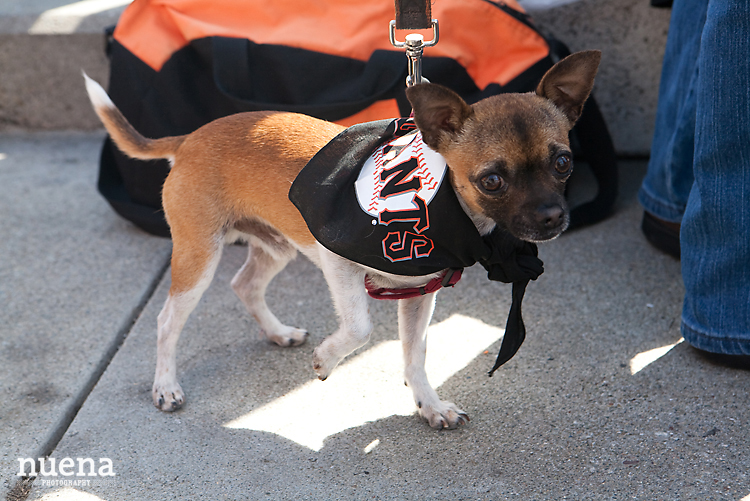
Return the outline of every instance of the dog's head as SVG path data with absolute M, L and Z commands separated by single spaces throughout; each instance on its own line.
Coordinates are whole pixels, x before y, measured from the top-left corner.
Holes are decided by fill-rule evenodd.
M 565 184 L 571 173 L 573 165 L 568 133 L 582 113 L 584 104 L 591 91 L 601 56 L 600 51 L 586 51 L 571 55 L 557 63 L 544 75 L 535 92 L 523 94 L 503 94 L 491 97 L 469 106 L 454 92 L 440 85 L 424 84 L 407 88 L 407 96 L 413 107 L 416 124 L 422 133 L 425 144 L 443 155 L 448 163 L 452 184 L 464 207 L 481 231 L 490 231 L 496 224 L 521 240 L 537 242 L 555 238 L 567 228 L 569 216 L 564 194 Z

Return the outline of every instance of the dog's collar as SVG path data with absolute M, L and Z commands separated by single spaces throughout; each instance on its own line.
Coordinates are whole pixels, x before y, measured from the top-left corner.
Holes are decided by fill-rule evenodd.
M 444 271 L 441 275 L 432 279 L 425 285 L 421 287 L 407 288 L 378 288 L 374 287 L 369 278 L 365 277 L 365 286 L 368 293 L 371 297 L 381 300 L 394 300 L 411 298 L 436 292 L 442 288 L 447 287 L 453 287 L 460 279 L 464 269 L 449 269 Z

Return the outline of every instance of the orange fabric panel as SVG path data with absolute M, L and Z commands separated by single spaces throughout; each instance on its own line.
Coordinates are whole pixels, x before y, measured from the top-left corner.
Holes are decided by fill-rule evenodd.
M 247 38 L 258 44 L 280 44 L 367 61 L 375 49 L 397 50 L 390 45 L 388 34 L 389 21 L 394 18 L 394 3 L 389 0 L 322 0 L 316 1 L 274 0 L 135 0 L 122 14 L 114 35 L 121 44 L 151 67 L 158 71 L 174 52 L 188 44 L 190 40 L 211 36 L 221 36 Z M 521 23 L 509 20 L 507 15 L 484 0 L 435 0 L 432 9 L 433 17 L 440 21 L 440 42 L 434 47 L 424 49 L 427 56 L 453 58 L 463 65 L 480 89 L 493 82 L 504 85 L 548 53 L 547 43 L 536 32 Z M 523 11 L 514 0 L 505 0 L 506 4 L 515 9 Z M 431 31 L 422 31 L 427 40 L 431 38 Z M 406 32 L 397 32 L 397 39 L 402 40 Z
M 464 67 L 480 89 L 484 89 L 490 82 L 505 85 L 533 64 L 547 56 L 549 51 L 546 41 L 532 29 L 520 22 L 513 20 L 509 22 L 509 16 L 496 7 L 483 0 L 447 2 L 436 0 L 432 13 L 440 23 L 440 42 L 433 48 L 425 49 L 425 53 L 430 50 L 429 55 L 452 57 Z M 513 2 L 505 1 L 508 5 L 522 12 L 522 8 Z

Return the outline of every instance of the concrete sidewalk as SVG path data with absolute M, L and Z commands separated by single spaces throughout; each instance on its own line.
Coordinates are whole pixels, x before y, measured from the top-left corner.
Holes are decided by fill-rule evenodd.
M 257 327 L 227 285 L 244 258 L 244 247 L 228 246 L 214 282 L 185 328 L 177 362 L 188 402 L 181 411 L 165 415 L 152 406 L 150 394 L 155 358 L 155 320 L 170 283 L 163 271 L 170 243 L 146 235 L 118 219 L 94 191 L 100 133 L 40 133 L 0 136 L 2 204 L 2 371 L 3 405 L 0 411 L 3 479 L 6 489 L 13 488 L 20 457 L 86 458 L 111 460 L 114 476 L 84 477 L 91 485 L 60 487 L 49 480 L 79 480 L 83 477 L 38 477 L 28 499 L 130 500 L 135 499 L 717 499 L 738 501 L 750 495 L 749 373 L 710 365 L 681 342 L 678 329 L 682 293 L 678 263 L 648 247 L 638 229 L 640 210 L 633 195 L 644 169 L 644 162 L 623 162 L 623 195 L 617 215 L 604 223 L 566 235 L 540 248 L 547 272 L 529 287 L 524 309 L 529 335 L 518 355 L 490 379 L 485 376 L 496 354 L 509 304 L 510 287 L 487 281 L 479 267 L 471 268 L 456 289 L 440 292 L 428 352 L 430 376 L 442 397 L 456 402 L 473 418 L 461 430 L 436 432 L 416 417 L 408 389 L 403 388 L 394 304 L 373 301 L 371 307 L 376 326 L 371 343 L 349 357 L 325 383 L 315 380 L 310 364 L 312 350 L 335 326 L 335 317 L 321 272 L 299 257 L 271 285 L 268 302 L 283 321 L 310 329 L 310 342 L 296 349 L 282 349 L 257 340 Z M 65 419 L 84 398 L 85 402 L 69 426 Z
M 0 134 L 0 305 L 0 454 L 2 481 L 6 490 L 12 485 L 18 468 L 17 457 L 39 457 L 49 454 L 126 335 L 164 273 L 171 250 L 170 242 L 146 235 L 117 217 L 95 190 L 98 153 L 104 134 L 66 132 L 62 133 Z

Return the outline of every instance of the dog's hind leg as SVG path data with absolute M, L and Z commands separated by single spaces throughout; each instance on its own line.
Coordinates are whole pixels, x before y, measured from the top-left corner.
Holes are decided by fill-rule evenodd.
M 438 429 L 449 428 L 455 428 L 469 420 L 468 415 L 452 403 L 441 401 L 427 379 L 425 368 L 427 329 L 434 310 L 436 293 L 411 298 L 399 300 L 398 312 L 399 328 L 399 336 L 402 342 L 405 366 L 405 381 L 412 391 L 421 416 L 428 421 L 431 427 Z
M 373 328 L 369 316 L 367 301 L 368 299 L 364 283 L 365 271 L 361 266 L 334 254 L 318 244 L 319 250 L 320 264 L 330 289 L 335 308 L 339 317 L 339 329 L 329 336 L 313 351 L 313 367 L 320 380 L 325 380 L 338 363 L 351 352 L 367 343 Z
M 189 316 L 210 284 L 221 256 L 224 242 L 217 238 L 209 237 L 202 240 L 194 237 L 190 242 L 182 242 L 175 237 L 171 264 L 172 283 L 168 297 L 158 317 L 157 362 L 152 393 L 154 405 L 162 411 L 173 411 L 179 409 L 184 402 L 184 394 L 176 376 L 176 346 L 181 332 Z
M 273 277 L 277 275 L 296 254 L 296 250 L 288 242 L 284 245 L 277 243 L 272 249 L 265 249 L 266 245 L 260 243 L 252 236 L 249 240 L 249 250 L 247 260 L 232 280 L 231 284 L 234 291 L 260 326 L 261 330 L 260 335 L 280 346 L 297 346 L 305 342 L 308 333 L 304 330 L 282 324 L 269 309 L 265 300 L 266 289 Z

